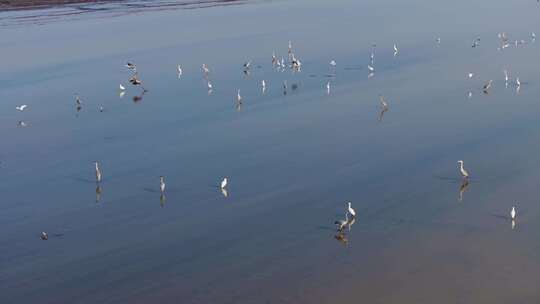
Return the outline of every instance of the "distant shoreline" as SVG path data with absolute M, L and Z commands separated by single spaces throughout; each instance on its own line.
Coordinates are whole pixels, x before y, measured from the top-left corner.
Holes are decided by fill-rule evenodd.
M 0 11 L 29 9 L 45 8 L 70 4 L 91 3 L 95 3 L 118 2 L 122 0 L 0 0 Z

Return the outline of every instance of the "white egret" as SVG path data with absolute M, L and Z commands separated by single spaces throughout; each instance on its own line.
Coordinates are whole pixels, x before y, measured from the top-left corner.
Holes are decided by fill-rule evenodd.
M 457 162 L 460 166 L 460 171 L 463 177 L 463 178 L 467 179 L 469 177 L 469 173 L 464 168 L 464 164 L 463 160 L 460 160 Z
M 180 64 L 178 64 L 177 67 L 178 76 L 181 76 L 183 73 L 183 71 Z
M 96 181 L 97 183 L 101 182 L 102 178 L 102 174 L 100 169 L 99 164 L 97 161 L 94 162 L 95 166 L 95 171 Z
M 349 214 L 351 214 L 352 217 L 356 217 L 356 213 L 354 209 L 352 208 L 351 203 L 352 202 L 348 202 L 348 210 L 347 210 Z
M 330 63 L 331 66 L 335 67 L 337 65 L 335 60 L 331 60 Z
M 513 206 L 510 213 L 512 221 L 513 220 L 515 220 L 517 215 L 517 213 L 515 207 L 516 206 Z
M 398 53 L 399 52 L 398 49 L 397 45 L 394 43 L 393 47 L 394 51 L 394 55 L 395 57 Z
M 162 176 L 160 176 L 160 189 L 161 195 L 163 195 L 165 190 L 165 186 L 164 177 Z
M 238 89 L 237 92 L 237 96 L 236 101 L 237 99 L 237 104 L 242 104 L 242 96 L 240 94 L 240 89 Z
M 224 177 L 222 181 L 221 182 L 220 187 L 221 189 L 225 189 L 227 185 L 228 181 L 227 177 Z
M 124 91 L 126 88 L 121 84 L 119 84 L 119 87 L 120 91 Z

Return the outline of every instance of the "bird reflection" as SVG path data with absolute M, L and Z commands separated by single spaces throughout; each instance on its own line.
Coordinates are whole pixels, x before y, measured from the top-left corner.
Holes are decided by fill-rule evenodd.
M 119 98 L 123 98 L 124 94 L 125 96 L 125 91 L 120 91 L 119 94 Z
M 145 95 L 146 91 L 147 90 L 143 90 L 140 95 L 133 96 L 132 99 L 134 103 L 137 103 L 142 100 L 144 95 Z
M 221 190 L 221 192 L 226 199 L 228 196 L 228 194 L 227 189 L 223 188 L 219 189 Z
M 97 185 L 95 192 L 96 192 L 96 203 L 99 203 L 101 198 L 102 188 L 100 185 Z
M 458 200 L 461 202 L 463 199 L 463 194 L 467 189 L 469 185 L 469 183 L 468 179 L 464 179 L 461 184 L 459 190 L 459 195 Z
M 514 220 L 511 221 L 511 227 L 513 231 L 516 227 L 516 221 Z
M 339 232 L 338 234 L 334 235 L 334 238 L 345 246 L 349 245 L 348 244 L 348 240 L 343 232 Z
M 351 228 L 354 223 L 355 223 L 356 219 L 357 218 L 353 217 L 347 222 L 347 226 L 349 233 L 351 230 Z
M 166 194 L 162 193 L 160 195 L 160 206 L 163 207 L 164 207 L 166 199 L 165 195 Z
M 337 227 L 337 231 L 339 232 L 343 232 L 343 230 L 347 225 L 349 221 L 348 216 L 348 211 L 347 213 L 346 211 L 345 216 L 346 214 L 345 219 L 335 221 L 335 223 L 334 223 Z

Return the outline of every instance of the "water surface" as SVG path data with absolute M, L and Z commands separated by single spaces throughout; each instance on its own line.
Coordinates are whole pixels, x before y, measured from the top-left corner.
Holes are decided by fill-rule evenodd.
M 538 45 L 529 38 L 532 31 L 540 32 L 537 1 L 500 2 L 476 1 L 435 2 L 298 0 L 294 1 L 242 1 L 228 6 L 139 10 L 125 9 L 49 18 L 64 7 L 48 11 L 1 12 L 0 129 L 0 190 L 2 194 L 0 220 L 0 303 L 332 303 L 340 301 L 383 303 L 531 303 L 539 301 L 540 262 L 538 237 L 540 210 L 536 201 L 540 176 L 540 150 Z M 271 66 L 271 53 L 286 57 L 288 40 L 303 65 L 301 72 L 277 71 Z M 333 222 L 342 217 L 349 200 L 359 216 L 346 236 L 346 245 L 336 240 Z M 125 61 L 135 62 L 148 92 L 130 86 L 121 99 L 117 86 L 131 77 Z M 511 41 L 525 39 L 525 44 L 499 51 L 497 33 L 505 30 Z M 462 158 L 472 177 L 463 194 L 456 162 Z M 93 167 L 95 159 L 101 162 L 104 178 L 97 198 Z M 214 89 L 209 95 L 200 65 L 208 64 Z M 375 76 L 367 78 L 371 44 L 375 43 Z M 523 83 L 518 93 L 513 82 L 505 88 L 503 69 Z M 508 217 L 511 206 L 517 204 L 519 217 L 514 230 Z M 380 120 L 379 93 L 385 96 L 390 108 Z M 165 176 L 167 187 L 164 201 L 159 198 L 159 175 Z M 230 177 L 227 198 L 217 187 L 223 176 Z M 240 111 L 235 106 L 236 91 L 240 88 L 244 101 Z M 243 74 L 242 64 L 252 59 L 251 75 Z M 484 82 L 495 80 L 489 94 L 481 93 Z M 84 103 L 77 113 L 73 94 L 78 93 Z M 21 14 L 40 17 L 23 22 L 14 20 Z M 48 231 L 50 240 L 39 241 L 39 232 Z M 474 38 L 481 37 L 480 47 L 470 48 Z M 24 113 L 14 110 L 20 104 L 30 105 Z M 177 78 L 176 64 L 182 64 L 184 74 Z M 267 80 L 266 94 L 261 93 L 260 80 Z M 398 43 L 399 55 L 393 56 L 392 44 Z M 287 95 L 283 94 L 282 82 L 287 81 Z M 28 127 L 17 126 L 22 119 Z

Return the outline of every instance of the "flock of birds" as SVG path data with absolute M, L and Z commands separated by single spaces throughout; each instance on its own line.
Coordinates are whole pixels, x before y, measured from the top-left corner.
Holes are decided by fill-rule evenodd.
M 302 64 L 293 51 L 292 42 L 289 40 L 288 49 L 288 62 L 284 57 L 278 58 L 274 52 L 271 59 L 272 65 L 274 68 L 282 71 L 288 68 L 295 72 L 300 72 L 302 68 Z M 335 220 L 338 234 L 334 236 L 338 240 L 346 244 L 347 240 L 345 233 L 345 228 L 350 230 L 356 219 L 356 212 L 352 207 L 352 203 L 348 201 L 344 219 Z M 142 91 L 141 97 L 148 90 L 143 86 L 143 82 L 139 77 L 136 64 L 132 62 L 126 62 L 125 67 L 133 73 L 127 82 L 136 87 L 140 87 Z M 463 192 L 467 187 L 469 183 L 469 172 L 465 169 L 463 160 L 458 160 L 459 171 L 463 179 L 461 184 L 459 200 L 461 200 Z M 95 161 L 96 199 L 97 202 L 101 193 L 102 172 L 99 162 Z M 369 63 L 367 64 L 368 78 L 373 77 L 375 70 L 375 54 L 376 44 L 372 44 Z M 202 72 L 207 84 L 208 94 L 212 94 L 213 86 L 209 76 L 210 70 L 207 64 L 202 64 Z M 498 34 L 500 41 L 499 51 L 511 46 L 512 44 L 505 33 Z M 381 120 L 385 112 L 389 110 L 389 104 L 382 95 L 379 95 L 379 101 L 381 109 L 379 120 Z M 159 176 L 159 183 L 160 201 L 164 203 L 166 186 L 164 176 Z M 217 187 L 226 198 L 228 195 L 227 190 L 228 178 L 224 177 L 221 182 Z M 509 213 L 509 218 L 512 222 L 512 228 L 516 226 L 517 213 L 516 206 L 512 206 Z M 240 89 L 237 89 L 235 101 L 237 110 L 241 108 L 243 100 Z M 493 84 L 493 80 L 489 80 L 482 86 L 482 91 L 487 95 Z M 81 110 L 83 103 L 78 94 L 75 94 L 75 103 L 77 113 Z M 248 76 L 251 68 L 251 61 L 248 61 L 243 64 L 243 72 Z M 505 84 L 508 88 L 510 80 L 508 71 L 505 68 L 504 73 Z M 119 84 L 120 98 L 124 95 L 127 88 L 124 84 Z M 393 45 L 393 57 L 398 56 L 399 52 L 398 46 L 395 42 Z M 522 83 L 518 76 L 514 82 L 518 93 Z M 16 107 L 17 111 L 24 112 L 29 106 L 24 104 Z M 267 84 L 264 79 L 260 82 L 263 95 L 267 88 Z M 181 65 L 177 65 L 177 71 L 179 79 L 183 74 L 183 70 Z M 513 44 L 517 47 L 526 43 L 524 40 L 515 40 Z M 44 230 L 39 237 L 43 240 L 48 240 L 49 236 Z M 476 38 L 472 44 L 474 49 L 480 45 L 480 38 Z M 337 63 L 334 59 L 328 62 L 332 69 L 336 69 Z M 288 86 L 287 82 L 283 80 L 283 94 L 287 94 Z M 330 95 L 331 88 L 331 84 L 329 80 L 326 84 L 326 92 Z M 24 127 L 28 124 L 21 120 L 17 124 Z M 536 38 L 534 31 L 531 35 L 531 41 L 534 42 Z M 473 78 L 475 74 L 471 72 L 466 77 Z M 436 39 L 437 44 L 441 44 L 441 38 Z M 103 106 L 99 106 L 99 111 L 104 112 Z M 473 92 L 469 92 L 470 98 Z

